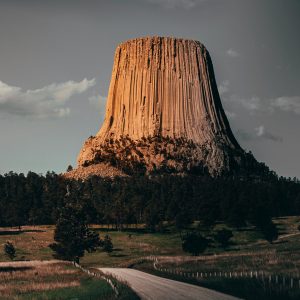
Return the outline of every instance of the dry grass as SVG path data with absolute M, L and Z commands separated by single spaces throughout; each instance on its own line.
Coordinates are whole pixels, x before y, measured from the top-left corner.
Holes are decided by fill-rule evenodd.
M 52 255 L 51 251 L 48 246 L 51 243 L 53 243 L 54 226 L 22 226 L 21 231 L 17 227 L 7 228 L 0 228 L 0 246 L 2 250 L 4 243 L 8 240 L 12 242 L 15 246 L 17 251 L 17 259 L 27 259 L 31 260 L 40 259 L 47 260 L 52 259 Z M 9 259 L 2 253 L 4 252 L 0 250 L 0 261 L 6 261 Z
M 24 262 L 1 264 L 0 269 L 0 292 L 2 297 L 13 297 L 20 294 L 31 292 L 50 290 L 61 288 L 72 287 L 79 286 L 83 275 L 78 269 L 73 268 L 70 264 L 60 263 L 51 263 L 39 262 Z

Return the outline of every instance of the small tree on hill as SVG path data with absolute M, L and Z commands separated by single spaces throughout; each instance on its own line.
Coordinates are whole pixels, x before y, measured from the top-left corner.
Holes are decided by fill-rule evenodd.
M 54 240 L 57 242 L 48 246 L 55 252 L 54 257 L 60 259 L 73 261 L 75 262 L 79 262 L 79 259 L 84 256 L 84 251 L 94 252 L 97 248 L 101 246 L 101 241 L 98 234 L 87 227 L 86 216 L 83 211 L 81 206 L 77 204 L 67 204 L 62 210 L 57 222 L 55 231 L 54 236 Z
M 4 245 L 4 252 L 12 261 L 16 256 L 16 251 L 14 246 L 11 242 L 7 241 Z
M 73 169 L 72 165 L 70 165 L 68 166 L 66 171 L 69 172 L 73 170 Z
M 262 226 L 261 231 L 264 237 L 268 242 L 272 244 L 274 240 L 276 240 L 278 237 L 278 231 L 276 225 L 271 221 Z
M 232 231 L 224 228 L 218 231 L 217 232 L 214 238 L 223 248 L 225 248 L 229 245 L 229 241 L 233 236 L 233 235 Z
M 201 234 L 195 232 L 191 232 L 186 234 L 182 237 L 182 247 L 183 251 L 190 253 L 193 255 L 197 256 L 201 253 L 204 252 L 208 245 L 208 240 L 201 235 Z
M 105 235 L 103 242 L 103 250 L 108 253 L 112 252 L 113 250 L 113 244 L 111 239 L 109 235 Z

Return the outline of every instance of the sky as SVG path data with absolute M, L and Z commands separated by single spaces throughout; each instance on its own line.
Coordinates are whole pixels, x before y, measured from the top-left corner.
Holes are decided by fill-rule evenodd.
M 205 45 L 211 54 L 222 102 L 232 128 L 241 146 L 280 175 L 300 178 L 300 41 L 299 37 L 300 21 L 300 0 L 102 0 L 0 0 L 0 174 L 12 171 L 26 173 L 30 170 L 41 174 L 49 171 L 64 172 L 69 164 L 76 166 L 76 158 L 84 141 L 91 135 L 95 135 L 103 122 L 106 98 L 109 85 L 115 49 L 119 43 L 128 39 L 144 36 L 171 36 L 198 40 Z

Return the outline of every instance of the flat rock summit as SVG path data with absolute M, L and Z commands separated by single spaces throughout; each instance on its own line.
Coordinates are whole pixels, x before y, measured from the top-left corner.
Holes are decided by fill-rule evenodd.
M 221 102 L 217 87 L 211 58 L 206 48 L 199 41 L 166 37 L 146 37 L 133 39 L 122 43 L 116 49 L 112 74 L 107 100 L 105 120 L 99 132 L 86 140 L 78 156 L 78 169 L 72 171 L 66 176 L 75 177 L 85 177 L 90 174 L 103 175 L 103 168 L 107 174 L 111 168 L 112 176 L 139 173 L 195 173 L 199 174 L 206 172 L 214 176 L 231 173 L 242 168 L 249 168 L 257 163 L 255 159 L 240 147 L 232 132 Z

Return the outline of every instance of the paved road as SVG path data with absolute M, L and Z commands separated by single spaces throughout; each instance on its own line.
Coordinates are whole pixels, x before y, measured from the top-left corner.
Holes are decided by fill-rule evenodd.
M 147 273 L 132 269 L 122 268 L 98 268 L 106 274 L 110 274 L 119 279 L 127 282 L 138 295 L 144 300 L 213 300 L 236 300 L 237 298 L 204 288 L 197 286 L 152 275 Z

